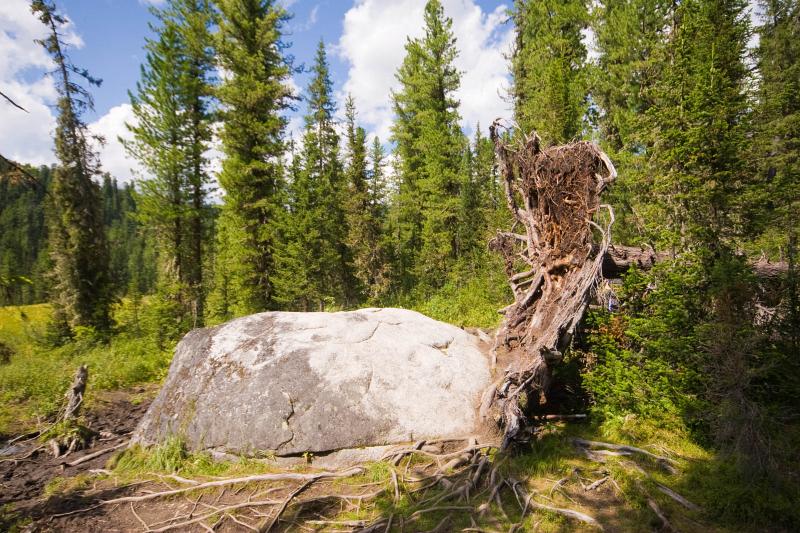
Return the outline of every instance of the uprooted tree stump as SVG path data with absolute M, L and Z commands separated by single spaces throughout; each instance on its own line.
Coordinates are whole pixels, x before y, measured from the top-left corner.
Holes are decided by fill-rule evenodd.
M 521 405 L 523 398 L 535 401 L 546 395 L 551 379 L 551 366 L 559 361 L 587 307 L 591 292 L 600 274 L 602 262 L 610 243 L 610 229 L 614 219 L 611 207 L 600 203 L 600 196 L 606 185 L 615 179 L 616 172 L 608 157 L 594 144 L 585 141 L 542 149 L 540 138 L 534 133 L 513 142 L 501 136 L 496 122 L 491 131 L 508 206 L 514 216 L 511 231 L 498 233 L 490 242 L 490 248 L 503 256 L 505 268 L 515 301 L 503 310 L 504 318 L 497 334 L 493 351 L 494 359 L 500 346 L 506 347 L 511 357 L 511 363 L 501 378 L 484 393 L 480 416 L 487 418 L 493 414 L 505 431 L 502 448 L 506 448 L 522 429 L 526 418 Z M 609 225 L 604 229 L 593 220 L 600 209 L 608 209 Z

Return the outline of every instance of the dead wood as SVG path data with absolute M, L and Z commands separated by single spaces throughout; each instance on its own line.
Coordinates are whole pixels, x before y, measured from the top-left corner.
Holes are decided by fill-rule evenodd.
M 490 248 L 501 253 L 515 302 L 504 309 L 504 320 L 497 334 L 493 354 L 502 345 L 511 353 L 512 364 L 484 397 L 481 410 L 483 417 L 492 412 L 504 430 L 503 449 L 518 435 L 528 420 L 520 403 L 536 404 L 546 399 L 551 377 L 551 366 L 559 361 L 587 307 L 591 291 L 599 276 L 602 262 L 610 243 L 610 227 L 614 219 L 611 208 L 600 204 L 600 194 L 617 174 L 607 156 L 594 143 L 582 142 L 542 149 L 539 137 L 534 133 L 513 143 L 500 135 L 499 125 L 494 123 L 491 132 L 508 207 L 514 216 L 512 231 L 498 233 L 490 242 Z M 592 220 L 602 208 L 608 208 L 609 221 L 605 229 Z
M 648 270 L 659 262 L 669 259 L 670 254 L 666 252 L 657 252 L 650 247 L 623 246 L 614 244 L 608 247 L 602 262 L 602 274 L 604 278 L 619 278 L 628 271 L 630 267 L 634 266 L 642 270 Z M 788 272 L 788 263 L 784 261 L 773 262 L 761 257 L 759 260 L 750 263 L 753 272 L 758 279 L 763 281 L 778 280 L 786 276 Z
M 73 467 L 100 456 L 126 446 L 129 443 L 126 441 L 110 447 L 102 449 L 92 453 L 86 455 L 74 461 L 68 463 L 64 463 L 66 466 Z
M 607 475 L 585 487 L 585 491 L 591 491 L 596 489 L 602 485 L 610 479 L 610 476 Z
M 63 414 L 60 420 L 67 421 L 77 418 L 81 406 L 83 402 L 84 395 L 88 378 L 88 369 L 86 365 L 81 365 L 76 372 L 71 385 L 66 394 L 66 406 Z

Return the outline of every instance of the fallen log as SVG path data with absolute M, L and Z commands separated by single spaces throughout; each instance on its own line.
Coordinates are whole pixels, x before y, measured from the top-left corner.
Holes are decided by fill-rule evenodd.
M 649 247 L 638 247 L 632 246 L 610 245 L 603 258 L 602 267 L 602 274 L 604 278 L 610 279 L 619 278 L 633 266 L 646 271 L 651 268 L 657 263 L 669 259 L 670 254 L 666 252 L 657 252 Z M 788 272 L 788 262 L 772 262 L 763 258 L 750 263 L 754 274 L 761 280 L 773 280 L 783 278 Z

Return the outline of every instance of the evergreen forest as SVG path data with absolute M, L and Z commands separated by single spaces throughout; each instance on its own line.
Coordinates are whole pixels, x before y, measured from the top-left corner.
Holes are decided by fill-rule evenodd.
M 685 509 L 659 491 L 666 478 L 636 480 L 605 466 L 631 502 L 616 531 L 795 531 L 800 529 L 800 284 L 800 0 L 680 0 L 513 0 L 506 15 L 515 37 L 506 59 L 510 80 L 506 96 L 514 116 L 488 118 L 464 131 L 457 93 L 463 82 L 453 22 L 440 0 L 425 1 L 423 31 L 406 42 L 395 90 L 385 96 L 394 116 L 389 139 L 368 135 L 353 96 L 339 102 L 329 62 L 332 46 L 320 39 L 314 57 L 304 66 L 293 58 L 288 25 L 293 14 L 278 0 L 166 0 L 151 8 L 155 21 L 146 43 L 138 82 L 128 93 L 136 122 L 129 124 L 124 149 L 145 171 L 134 183 L 122 183 L 104 170 L 84 121 L 99 79 L 71 61 L 63 30 L 68 22 L 50 0 L 32 0 L 31 8 L 49 32 L 42 45 L 55 64 L 58 120 L 52 141 L 58 163 L 38 168 L 0 157 L 0 424 L 3 436 L 25 432 L 56 413 L 76 365 L 88 361 L 91 387 L 113 392 L 164 378 L 174 346 L 187 332 L 263 311 L 337 311 L 371 307 L 403 307 L 461 327 L 493 333 L 513 297 L 502 256 L 488 244 L 498 233 L 519 231 L 508 206 L 494 140 L 519 144 L 535 131 L 543 147 L 588 140 L 606 153 L 619 174 L 602 197 L 615 213 L 610 245 L 653 254 L 658 260 L 597 281 L 591 305 L 553 377 L 553 413 L 586 413 L 589 421 L 562 434 L 548 421 L 545 434 L 506 463 L 513 475 L 548 478 L 538 493 L 553 496 L 553 481 L 580 469 L 562 455 L 571 437 L 632 442 L 662 456 L 669 449 L 688 464 L 677 490 L 702 507 Z M 572 531 L 575 523 L 554 513 L 527 519 L 525 505 L 518 530 Z M 178 466 L 162 467 L 139 456 L 143 469 L 185 475 L 192 456 L 183 451 Z M 290 111 L 303 113 L 302 137 L 288 133 Z M 297 91 L 289 81 L 301 68 L 310 73 L 308 85 Z M 2 508 L 0 527 L 23 523 L 11 508 Z M 410 516 L 417 508 L 402 506 L 388 498 L 392 516 Z M 209 160 L 212 147 L 222 153 L 219 169 Z M 685 523 L 669 505 L 694 514 Z M 605 227 L 609 220 L 599 210 L 593 221 Z M 516 507 L 514 488 L 504 505 Z M 387 471 L 368 481 L 391 480 Z

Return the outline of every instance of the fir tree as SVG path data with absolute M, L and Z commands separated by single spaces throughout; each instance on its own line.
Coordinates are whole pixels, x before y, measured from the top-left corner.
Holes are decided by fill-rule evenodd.
M 378 181 L 382 179 L 382 147 L 373 145 L 373 167 L 371 171 L 368 166 L 366 131 L 356 124 L 356 111 L 353 99 L 350 95 L 346 102 L 346 126 L 347 164 L 346 168 L 347 188 L 346 214 L 348 231 L 347 242 L 352 260 L 353 271 L 360 284 L 359 290 L 373 301 L 385 290 L 385 260 L 382 241 L 383 207 L 381 200 L 381 187 Z
M 492 232 L 497 230 L 503 223 L 498 217 L 498 206 L 506 207 L 501 202 L 494 165 L 494 146 L 490 139 L 483 136 L 479 125 L 477 125 L 472 147 L 466 146 L 464 150 L 465 155 L 463 175 L 464 179 L 461 189 L 461 209 L 459 215 L 459 243 L 462 268 L 472 273 L 483 268 L 486 262 L 486 244 Z
M 582 122 L 587 110 L 587 93 L 586 49 L 582 41 L 581 31 L 588 25 L 587 1 L 583 0 L 546 0 L 542 1 L 516 0 L 512 14 L 516 27 L 516 40 L 511 61 L 513 80 L 512 94 L 516 121 L 525 133 L 535 130 L 545 143 L 564 143 L 582 136 Z
M 755 117 L 756 142 L 755 147 L 759 174 L 750 193 L 750 218 L 763 235 L 758 242 L 761 248 L 775 255 L 786 255 L 790 229 L 800 226 L 800 37 L 800 3 L 796 0 L 767 0 L 761 3 L 764 13 L 764 23 L 758 28 L 759 40 L 757 56 L 760 81 Z
M 51 174 L 49 166 L 40 169 L 26 168 L 25 171 L 35 178 L 35 182 L 16 179 L 18 172 L 14 167 L 6 166 L 0 159 L 0 279 L 5 280 L 0 291 L 0 305 L 23 305 L 45 301 L 49 284 L 48 276 L 47 227 L 45 221 L 44 206 L 47 192 L 51 184 Z
M 396 234 L 399 281 L 406 290 L 418 283 L 434 288 L 442 285 L 457 256 L 457 226 L 464 140 L 459 125 L 458 102 L 453 95 L 460 85 L 460 74 L 453 64 L 457 55 L 451 20 L 445 16 L 439 0 L 429 0 L 424 8 L 425 36 L 406 43 L 406 55 L 397 75 L 401 90 L 392 94 L 396 118 L 392 130 L 396 148 L 399 187 L 395 202 Z
M 699 249 L 714 256 L 735 246 L 732 240 L 743 233 L 736 207 L 747 178 L 743 157 L 747 151 L 749 73 L 744 61 L 749 33 L 748 22 L 743 14 L 746 3 L 742 0 L 692 0 L 681 4 L 677 13 L 678 25 L 674 28 L 665 51 L 663 75 L 654 88 L 654 102 L 648 111 L 651 172 L 655 175 L 652 192 L 665 218 L 652 217 L 660 227 L 658 238 L 668 246 Z
M 48 36 L 40 42 L 55 62 L 56 69 L 54 74 L 59 97 L 57 106 L 58 114 L 55 136 L 55 151 L 59 163 L 53 174 L 51 211 L 49 215 L 49 245 L 52 256 L 55 280 L 52 300 L 55 310 L 55 321 L 67 335 L 74 327 L 92 327 L 99 331 L 106 331 L 111 327 L 110 306 L 113 301 L 112 285 L 109 273 L 109 250 L 103 223 L 102 203 L 99 188 L 92 178 L 98 174 L 98 163 L 89 143 L 87 128 L 81 117 L 82 111 L 93 108 L 91 94 L 74 80 L 74 75 L 82 78 L 91 85 L 100 85 L 101 80 L 92 77 L 88 72 L 73 65 L 66 54 L 60 30 L 67 22 L 57 11 L 55 5 L 42 0 L 33 0 L 32 11 L 48 29 Z
M 289 58 L 284 54 L 283 27 L 289 16 L 277 1 L 270 0 L 221 0 L 218 4 L 221 13 L 217 43 L 220 66 L 229 74 L 216 92 L 221 104 L 223 164 L 219 180 L 225 194 L 218 229 L 214 290 L 210 298 L 211 313 L 220 319 L 275 307 L 274 280 L 276 247 L 279 241 L 284 206 L 281 199 L 283 172 L 281 160 L 284 150 L 283 132 L 287 121 L 280 113 L 291 106 L 292 92 L 288 84 L 292 69 Z
M 321 40 L 318 47 L 306 98 L 308 105 L 300 160 L 295 162 L 296 167 L 290 189 L 290 214 L 286 231 L 287 248 L 281 261 L 280 302 L 307 310 L 313 307 L 324 309 L 326 303 L 353 303 L 355 299 L 354 282 L 349 265 L 349 251 L 345 242 L 347 234 L 345 207 L 347 188 L 339 153 L 339 139 L 334 122 L 336 107 L 332 97 L 332 87 L 324 44 Z
M 599 5 L 593 23 L 599 55 L 597 67 L 593 69 L 592 97 L 598 106 L 597 120 L 601 135 L 601 142 L 617 168 L 619 176 L 607 196 L 615 211 L 614 240 L 621 243 L 641 244 L 643 237 L 642 216 L 648 213 L 646 206 L 651 175 L 645 165 L 649 147 L 642 118 L 653 103 L 653 90 L 662 68 L 663 50 L 675 4 L 655 0 L 608 0 Z
M 203 241 L 206 231 L 206 186 L 209 181 L 204 154 L 211 140 L 211 120 L 209 107 L 210 79 L 213 64 L 210 29 L 212 15 L 209 3 L 204 0 L 170 0 L 164 9 L 151 9 L 159 24 L 151 27 L 157 37 L 146 41 L 147 56 L 135 94 L 130 95 L 136 122 L 128 125 L 134 139 L 125 142 L 126 148 L 153 177 L 142 181 L 141 218 L 152 230 L 158 242 L 160 263 L 159 282 L 161 296 L 175 303 L 172 307 L 184 329 L 202 324 L 204 303 L 202 267 L 203 263 Z
M 659 64 L 656 59 L 665 42 L 672 5 L 658 0 L 606 0 L 599 8 L 593 24 L 599 53 L 598 64 L 593 80 L 592 97 L 602 110 L 599 122 L 605 144 L 616 153 L 623 149 L 636 151 L 642 140 L 637 133 L 641 124 L 638 118 L 652 106 L 652 89 L 658 77 Z

